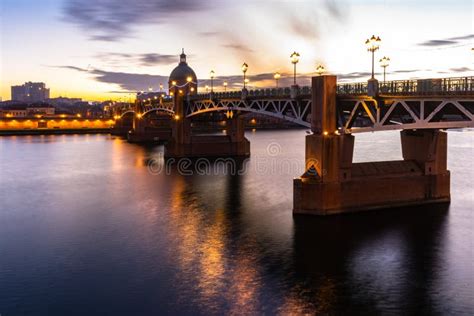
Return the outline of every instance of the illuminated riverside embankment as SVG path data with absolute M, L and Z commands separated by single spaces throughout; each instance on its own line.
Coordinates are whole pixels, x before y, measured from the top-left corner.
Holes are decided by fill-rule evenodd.
M 0 135 L 16 135 L 39 134 L 50 134 L 73 133 L 84 133 L 107 132 L 114 126 L 115 122 L 113 119 L 107 118 L 88 118 L 56 117 L 52 118 L 44 117 L 13 117 L 9 118 L 0 118 Z

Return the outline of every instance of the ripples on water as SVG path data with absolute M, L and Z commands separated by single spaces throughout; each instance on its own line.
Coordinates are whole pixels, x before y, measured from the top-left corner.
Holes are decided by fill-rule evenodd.
M 292 178 L 302 173 L 304 154 L 304 131 L 259 131 L 248 135 L 252 145 L 252 156 L 245 175 L 224 174 L 183 176 L 172 168 L 170 174 L 151 175 L 146 166 L 150 160 L 161 159 L 162 147 L 143 147 L 129 144 L 118 138 L 102 135 L 86 135 L 0 138 L 0 315 L 30 314 L 67 315 L 116 314 L 218 314 L 289 313 L 404 314 L 409 313 L 474 314 L 473 217 L 473 158 L 474 132 L 450 132 L 449 137 L 449 167 L 452 173 L 451 207 L 435 206 L 324 218 L 292 217 Z M 355 161 L 401 159 L 398 133 L 376 133 L 356 136 Z M 267 146 L 277 143 L 279 147 L 277 154 L 268 155 Z M 266 163 L 267 169 L 258 166 L 262 160 Z M 281 161 L 292 162 L 282 166 Z

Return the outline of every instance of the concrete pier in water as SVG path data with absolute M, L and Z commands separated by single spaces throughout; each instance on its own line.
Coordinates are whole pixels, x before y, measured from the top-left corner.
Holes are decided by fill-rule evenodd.
M 192 131 L 191 120 L 185 118 L 184 98 L 177 88 L 175 91 L 175 118 L 172 127 L 172 137 L 165 147 L 165 157 L 170 158 L 175 158 L 214 157 L 246 157 L 250 155 L 250 143 L 245 137 L 245 124 L 242 118 L 237 116 L 227 120 L 227 135 L 201 135 L 203 136 L 192 135 Z

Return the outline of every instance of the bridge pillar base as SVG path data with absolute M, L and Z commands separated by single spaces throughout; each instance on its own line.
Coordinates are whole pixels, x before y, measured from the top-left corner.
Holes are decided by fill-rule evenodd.
M 323 183 L 303 178 L 294 179 L 294 197 L 293 214 L 330 215 L 362 211 L 420 205 L 432 203 L 447 203 L 451 200 L 449 194 L 443 194 L 445 188 L 449 187 L 450 179 L 449 173 L 442 175 L 424 175 L 408 171 L 400 174 L 387 174 L 383 176 L 373 176 L 367 175 L 355 177 L 348 181 L 342 182 Z M 392 168 L 387 162 L 383 162 L 373 169 Z M 357 169 L 371 169 L 369 164 L 354 164 Z M 389 163 L 404 163 L 403 161 Z
M 244 120 L 241 116 L 226 120 L 227 135 L 208 135 L 192 136 L 190 121 L 186 121 L 185 133 L 186 137 L 182 138 L 175 138 L 165 146 L 165 157 L 170 158 L 188 158 L 207 157 L 211 158 L 236 157 L 246 157 L 250 156 L 250 142 L 245 137 L 245 129 Z
M 353 136 L 346 135 L 332 136 L 311 135 L 306 138 L 306 158 L 307 172 L 302 176 L 294 180 L 293 214 L 328 215 L 360 211 L 427 204 L 432 203 L 446 203 L 450 201 L 450 174 L 446 167 L 447 139 L 446 133 L 438 130 L 424 130 L 422 131 L 402 131 L 401 135 L 403 156 L 405 160 L 395 161 L 352 163 Z

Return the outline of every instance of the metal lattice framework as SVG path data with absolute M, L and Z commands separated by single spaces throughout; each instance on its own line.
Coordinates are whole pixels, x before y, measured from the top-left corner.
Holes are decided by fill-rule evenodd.
M 338 103 L 338 121 L 343 133 L 355 133 L 388 130 L 415 129 L 431 129 L 468 128 L 474 127 L 474 98 L 410 98 L 376 99 L 360 97 L 361 98 L 339 98 Z
M 288 98 L 278 98 L 274 99 L 268 98 L 257 98 L 244 100 L 238 99 L 223 99 L 215 100 L 207 99 L 188 102 L 187 111 L 187 117 L 190 117 L 204 113 L 215 111 L 234 111 L 251 112 L 286 120 L 306 127 L 310 127 L 310 121 L 311 99 L 306 98 L 296 100 Z
M 136 105 L 130 105 L 130 107 L 121 113 L 123 114 L 119 115 L 122 117 L 129 113 L 141 113 L 142 116 L 145 116 L 150 113 L 156 111 L 169 113 L 167 114 L 172 115 L 174 114 L 174 106 L 173 102 L 167 102 L 152 102 L 144 103 Z

